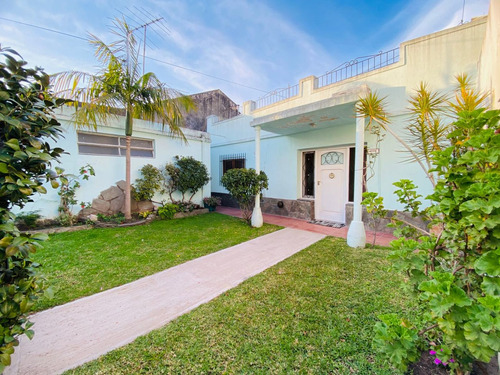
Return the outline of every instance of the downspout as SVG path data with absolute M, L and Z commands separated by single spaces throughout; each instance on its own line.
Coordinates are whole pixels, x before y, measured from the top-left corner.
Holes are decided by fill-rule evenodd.
M 260 204 L 260 192 L 255 197 L 255 204 L 251 219 L 251 223 L 252 227 L 263 227 L 263 218 L 261 209 Z M 256 126 L 255 129 L 256 133 L 255 134 L 255 169 L 258 176 L 260 173 L 260 130 L 261 130 L 260 126 Z
M 361 204 L 362 198 L 363 176 L 364 144 L 365 117 L 357 115 L 356 118 L 356 133 L 355 156 L 354 194 L 353 219 L 349 227 L 347 238 L 347 244 L 351 247 L 359 247 L 364 248 L 366 244 L 366 234 L 364 224 L 362 220 L 362 208 Z

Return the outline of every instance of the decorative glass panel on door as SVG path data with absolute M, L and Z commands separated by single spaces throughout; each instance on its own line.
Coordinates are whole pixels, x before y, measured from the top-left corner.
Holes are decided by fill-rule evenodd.
M 321 165 L 329 165 L 344 164 L 344 154 L 341 152 L 329 152 L 321 155 Z

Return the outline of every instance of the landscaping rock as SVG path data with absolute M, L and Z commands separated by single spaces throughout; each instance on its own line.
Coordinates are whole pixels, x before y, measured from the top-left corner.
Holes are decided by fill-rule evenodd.
M 154 210 L 154 206 L 152 202 L 150 201 L 139 201 L 141 202 L 137 202 L 137 211 L 139 212 L 152 211 Z
M 120 212 L 124 206 L 125 201 L 125 197 L 123 193 L 120 189 L 116 189 L 120 191 L 120 195 L 110 201 L 110 211 L 114 213 Z
M 110 207 L 110 203 L 108 201 L 101 199 L 97 198 L 92 201 L 92 208 L 97 211 L 101 213 L 106 213 L 108 212 Z
M 123 191 L 127 190 L 126 189 L 126 181 L 122 180 L 121 180 L 116 183 L 117 187 Z
M 114 198 L 123 197 L 123 191 L 119 188 L 117 186 L 113 186 L 101 192 L 102 199 L 106 201 L 110 201 L 116 199 Z

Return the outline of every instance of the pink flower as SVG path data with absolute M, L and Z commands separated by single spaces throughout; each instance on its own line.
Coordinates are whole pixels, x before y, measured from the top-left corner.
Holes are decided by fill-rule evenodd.
M 441 364 L 442 361 L 438 358 L 435 358 L 434 363 L 437 365 Z
M 429 353 L 431 355 L 436 355 L 436 351 L 432 350 L 430 350 Z
M 453 358 L 451 358 L 450 361 L 450 363 L 454 363 L 455 362 Z

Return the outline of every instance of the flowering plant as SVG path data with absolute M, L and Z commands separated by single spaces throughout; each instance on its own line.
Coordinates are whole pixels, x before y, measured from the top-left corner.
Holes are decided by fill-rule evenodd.
M 203 200 L 204 204 L 208 206 L 216 206 L 221 205 L 221 198 L 217 197 L 204 197 Z

